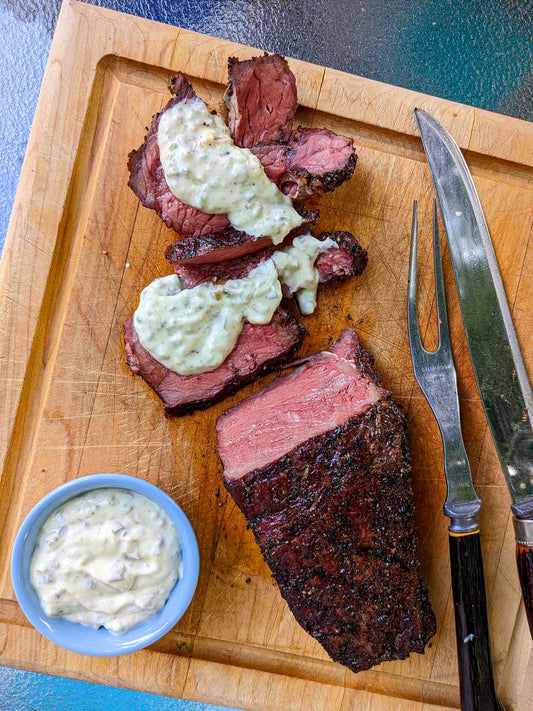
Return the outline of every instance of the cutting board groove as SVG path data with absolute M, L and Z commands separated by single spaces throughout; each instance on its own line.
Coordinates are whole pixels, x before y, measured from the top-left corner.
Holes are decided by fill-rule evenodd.
M 0 483 L 0 662 L 14 666 L 248 709 L 381 710 L 459 708 L 446 527 L 441 508 L 445 493 L 439 432 L 412 376 L 405 323 L 405 296 L 412 199 L 420 200 L 422 233 L 420 264 L 421 323 L 430 344 L 436 337 L 429 233 L 432 187 L 411 111 L 416 104 L 432 112 L 452 131 L 464 149 L 485 207 L 519 337 L 530 368 L 533 351 L 532 299 L 533 125 L 290 59 L 297 78 L 301 107 L 296 119 L 304 125 L 323 126 L 354 137 L 360 159 L 353 179 L 333 194 L 319 199 L 321 229 L 351 229 L 369 250 L 370 263 L 364 277 L 322 289 L 318 312 L 304 321 L 310 332 L 301 353 L 322 349 L 346 326 L 355 325 L 387 385 L 408 414 L 422 566 L 438 621 L 438 632 L 427 652 L 356 675 L 334 663 L 296 623 L 279 594 L 239 511 L 221 487 L 214 424 L 219 412 L 266 383 L 253 384 L 217 407 L 179 420 L 164 419 L 158 399 L 125 366 L 120 326 L 134 310 L 141 289 L 152 279 L 170 272 L 162 253 L 174 235 L 127 189 L 127 153 L 141 142 L 150 117 L 168 100 L 167 79 L 181 68 L 212 107 L 221 104 L 228 55 L 254 56 L 250 48 L 76 2 L 66 2 L 62 8 L 31 135 L 1 266 L 0 293 L 2 375 L 0 379 L 0 451 L 3 462 Z M 23 517 L 41 496 L 63 481 L 97 471 L 119 471 L 151 480 L 172 495 L 190 516 L 201 546 L 201 577 L 195 600 L 176 628 L 148 650 L 113 660 L 87 659 L 55 647 L 30 627 L 15 601 L 9 577 L 9 557 L 13 538 Z M 468 355 L 447 253 L 445 270 L 466 442 L 478 491 L 483 498 L 482 528 L 493 652 L 500 691 L 509 711 L 530 708 L 533 702 L 531 646 L 516 580 L 508 497 L 480 404 Z

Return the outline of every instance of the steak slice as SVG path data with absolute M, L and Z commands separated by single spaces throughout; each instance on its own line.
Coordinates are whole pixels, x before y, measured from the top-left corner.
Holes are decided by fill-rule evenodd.
M 368 261 L 367 252 L 359 244 L 356 238 L 350 232 L 324 232 L 318 235 L 318 239 L 323 240 L 330 238 L 338 244 L 338 248 L 331 248 L 318 256 L 315 265 L 319 273 L 319 284 L 335 279 L 341 279 L 362 274 Z M 181 278 L 186 288 L 191 288 L 201 283 L 208 282 L 217 282 L 247 277 L 251 270 L 270 257 L 276 248 L 271 246 L 258 252 L 236 259 L 220 263 L 206 264 L 176 264 L 174 270 Z
M 217 423 L 219 453 L 224 465 L 224 483 L 249 522 L 259 546 L 293 614 L 305 630 L 319 641 L 331 657 L 357 673 L 383 661 L 404 659 L 412 652 L 422 652 L 437 626 L 420 573 L 405 419 L 387 391 L 381 389 L 370 358 L 353 331 L 345 331 L 330 352 L 317 353 L 292 374 L 282 377 L 220 416 Z
M 326 129 L 300 127 L 290 135 L 288 143 L 263 143 L 255 145 L 251 149 L 261 161 L 268 177 L 277 184 L 280 190 L 295 200 L 307 200 L 333 190 L 351 177 L 355 169 L 357 159 L 353 145 L 353 140 Z
M 222 364 L 215 370 L 196 375 L 184 376 L 168 369 L 154 358 L 142 345 L 135 330 L 132 316 L 124 325 L 125 348 L 127 355 L 127 362 L 134 374 L 140 374 L 163 402 L 166 413 L 170 415 L 181 416 L 199 409 L 205 409 L 231 395 L 246 384 L 264 374 L 272 371 L 291 358 L 301 346 L 306 330 L 295 318 L 282 308 L 278 308 L 269 324 L 256 326 L 246 322 L 234 349 Z
M 159 113 L 153 116 L 152 123 L 141 147 L 129 154 L 128 165 L 130 176 L 128 184 L 139 198 L 144 206 L 155 210 L 168 227 L 185 236 L 197 237 L 216 233 L 230 228 L 230 223 L 226 215 L 207 213 L 183 202 L 172 193 L 166 181 L 163 168 L 161 164 L 157 139 L 158 126 L 161 115 L 178 102 L 185 102 L 197 99 L 195 92 L 183 74 L 180 73 L 170 81 L 170 89 L 174 96 Z
M 230 226 L 220 232 L 206 234 L 199 236 L 186 238 L 173 243 L 166 248 L 165 257 L 173 264 L 210 264 L 239 258 L 266 248 L 272 246 L 272 242 L 269 237 L 253 237 Z M 286 237 L 283 244 L 288 244 L 297 236 L 309 232 L 311 226 L 318 220 L 319 212 L 299 211 L 303 218 L 302 224 L 292 230 Z
M 271 244 L 271 238 L 251 236 L 232 227 L 227 216 L 223 214 L 209 214 L 182 201 L 173 194 L 166 180 L 164 170 L 161 164 L 157 139 L 159 121 L 162 114 L 178 102 L 186 102 L 199 99 L 183 74 L 179 74 L 170 81 L 170 88 L 174 96 L 159 114 L 154 115 L 150 128 L 141 147 L 129 154 L 128 165 L 130 176 L 128 184 L 146 207 L 153 208 L 169 228 L 186 238 L 178 252 L 188 255 L 182 258 L 205 262 L 227 259 L 258 250 Z M 292 238 L 307 228 L 305 223 L 293 231 Z M 225 252 L 229 249 L 229 257 Z
M 277 54 L 266 55 L 242 61 L 230 56 L 228 62 L 228 87 L 224 97 L 228 110 L 228 121 L 232 137 L 236 145 L 249 148 L 260 141 L 287 141 L 292 129 L 292 122 L 297 109 L 297 92 L 295 78 L 285 58 Z
M 218 234 L 231 231 L 237 232 L 230 224 L 228 217 L 223 214 L 208 214 L 188 204 L 183 202 L 172 193 L 165 177 L 163 166 L 159 163 L 155 170 L 154 195 L 154 207 L 158 214 L 169 228 L 186 237 L 194 238 L 212 235 L 215 239 Z
M 139 198 L 145 207 L 155 209 L 155 192 L 156 170 L 161 165 L 157 137 L 160 116 L 165 111 L 173 106 L 178 102 L 191 100 L 197 97 L 195 92 L 183 74 L 179 74 L 170 80 L 170 90 L 173 96 L 159 114 L 153 115 L 151 125 L 146 134 L 144 143 L 138 149 L 131 152 L 128 157 L 128 169 L 130 173 L 128 185 Z
M 352 139 L 338 135 L 326 129 L 312 128 L 299 128 L 293 132 L 292 125 L 297 106 L 297 98 L 295 78 L 284 58 L 279 55 L 266 55 L 248 60 L 240 61 L 233 57 L 228 60 L 228 88 L 224 97 L 228 110 L 228 122 L 231 134 L 236 145 L 251 149 L 260 160 L 268 177 L 286 194 L 296 200 L 303 200 L 318 196 L 337 187 L 352 176 L 356 163 Z

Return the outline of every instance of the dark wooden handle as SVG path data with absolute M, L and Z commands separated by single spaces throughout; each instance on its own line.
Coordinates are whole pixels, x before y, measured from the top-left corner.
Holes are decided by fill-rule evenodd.
M 524 604 L 531 634 L 533 638 L 533 545 L 524 545 L 517 542 L 516 555 L 518 571 Z
M 503 711 L 503 707 L 496 694 L 492 668 L 485 587 L 479 530 L 472 533 L 464 534 L 450 533 L 449 541 L 459 669 L 461 705 L 462 711 Z
M 518 572 L 522 591 L 522 595 L 531 634 L 533 638 L 533 518 L 520 518 L 514 514 L 513 520 L 517 545 L 516 554 Z

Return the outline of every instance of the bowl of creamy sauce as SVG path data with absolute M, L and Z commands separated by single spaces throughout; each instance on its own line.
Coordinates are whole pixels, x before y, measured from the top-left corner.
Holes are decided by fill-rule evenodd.
M 177 503 L 156 486 L 138 478 L 117 474 L 95 474 L 71 481 L 52 491 L 39 502 L 25 519 L 16 538 L 12 555 L 12 577 L 15 594 L 29 621 L 50 640 L 69 650 L 95 656 L 112 656 L 136 651 L 156 641 L 174 626 L 185 612 L 194 594 L 199 574 L 199 557 L 197 541 L 190 522 Z

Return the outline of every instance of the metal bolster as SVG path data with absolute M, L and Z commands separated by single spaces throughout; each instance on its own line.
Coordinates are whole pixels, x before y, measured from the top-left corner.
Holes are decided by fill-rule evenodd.
M 513 515 L 513 520 L 516 542 L 519 544 L 526 546 L 533 546 L 533 518 L 523 519 Z
M 461 534 L 474 533 L 479 530 L 479 524 L 475 515 L 470 517 L 451 517 L 450 525 L 448 529 L 451 534 Z
M 477 520 L 477 516 L 481 508 L 481 503 L 480 499 L 476 499 L 466 502 L 456 502 L 452 503 L 446 502 L 443 507 L 444 513 L 450 518 L 449 533 L 461 534 L 472 533 L 479 529 L 479 524 Z

